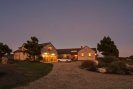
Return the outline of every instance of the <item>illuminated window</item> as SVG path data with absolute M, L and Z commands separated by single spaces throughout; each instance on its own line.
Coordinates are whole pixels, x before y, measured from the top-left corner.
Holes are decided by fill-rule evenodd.
M 91 54 L 91 53 L 89 53 L 88 55 L 90 58 Z
M 53 53 L 50 55 L 55 56 L 55 54 Z
M 84 56 L 84 53 L 81 53 L 81 56 Z
M 48 50 L 52 50 L 52 47 L 48 47 Z
M 79 55 L 74 55 L 76 57 Z
M 78 52 L 76 50 L 72 50 L 71 52 Z
M 44 53 L 44 55 L 47 55 L 49 53 Z
M 74 55 L 74 58 L 77 59 L 78 57 L 78 55 Z
M 63 58 L 67 58 L 67 55 L 65 54 L 64 53 Z
M 46 57 L 48 54 L 49 53 L 44 53 L 43 52 L 42 57 Z

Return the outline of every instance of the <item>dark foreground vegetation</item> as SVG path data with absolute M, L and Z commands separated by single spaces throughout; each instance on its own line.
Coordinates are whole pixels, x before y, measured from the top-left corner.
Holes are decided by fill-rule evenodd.
M 82 62 L 81 67 L 81 68 L 86 69 L 90 71 L 94 71 L 97 72 L 99 67 L 100 68 L 107 70 L 104 72 L 106 73 L 117 74 L 128 75 L 133 74 L 133 60 L 122 60 L 118 58 L 112 57 L 104 57 L 102 58 L 98 58 L 97 61 L 98 59 L 98 64 L 97 64 L 93 61 L 88 61 L 90 60 L 84 61 Z
M 37 79 L 48 74 L 52 69 L 53 65 L 49 63 L 45 63 L 33 62 L 14 62 L 16 63 L 4 65 L 0 64 L 0 89 L 10 89 L 14 87 L 19 86 L 26 84 L 28 84 L 28 83 Z

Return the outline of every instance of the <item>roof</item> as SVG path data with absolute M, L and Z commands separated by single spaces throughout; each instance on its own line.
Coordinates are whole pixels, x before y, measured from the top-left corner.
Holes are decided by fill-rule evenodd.
M 25 52 L 27 51 L 17 50 L 15 51 L 14 52 L 14 53 L 21 52 Z
M 76 54 L 83 48 L 70 48 L 68 49 L 57 49 L 58 54 Z M 97 52 L 96 49 L 97 48 L 90 48 L 93 50 L 96 52 Z
M 57 49 L 58 54 L 71 54 L 69 53 L 73 54 L 77 54 L 81 49 L 82 48 L 70 48 L 68 49 Z
M 90 48 L 93 50 L 97 53 L 97 52 L 96 48 Z
M 45 43 L 39 44 L 42 46 L 46 46 L 52 43 L 50 42 Z

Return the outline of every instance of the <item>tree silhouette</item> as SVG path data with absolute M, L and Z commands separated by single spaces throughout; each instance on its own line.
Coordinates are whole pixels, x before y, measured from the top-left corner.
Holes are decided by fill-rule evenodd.
M 40 54 L 41 47 L 38 42 L 39 42 L 37 37 L 31 37 L 31 39 L 26 42 L 28 43 L 24 43 L 24 49 L 25 47 L 27 49 L 27 53 L 31 56 L 29 56 L 34 62 L 36 60 L 36 56 L 37 58 Z
M 0 44 L 0 58 L 6 55 L 8 55 L 13 51 L 7 46 L 9 45 L 3 44 L 1 41 Z
M 97 44 L 97 49 L 100 53 L 101 52 L 102 55 L 107 56 L 111 56 L 118 57 L 119 55 L 119 51 L 114 43 L 114 40 L 113 42 L 109 36 L 107 37 L 105 37 L 100 41 L 101 42 Z

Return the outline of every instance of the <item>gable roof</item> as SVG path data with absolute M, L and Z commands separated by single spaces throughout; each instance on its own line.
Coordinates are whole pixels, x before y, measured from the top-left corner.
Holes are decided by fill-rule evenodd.
M 50 42 L 45 43 L 39 44 L 42 46 L 46 46 L 52 43 Z
M 53 49 L 56 49 L 52 43 L 50 42 L 46 42 L 48 43 L 43 43 L 39 45 L 42 47 L 42 48 L 50 44 L 51 45 L 55 48 Z

